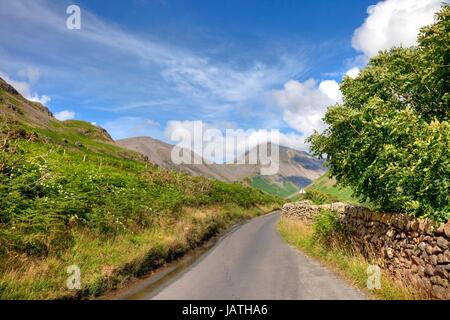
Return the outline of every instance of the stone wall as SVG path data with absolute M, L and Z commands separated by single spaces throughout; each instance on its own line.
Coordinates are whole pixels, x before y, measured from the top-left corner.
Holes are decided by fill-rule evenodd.
M 309 200 L 304 200 L 306 201 L 302 201 L 291 203 L 287 203 L 283 206 L 282 211 L 282 215 L 286 216 L 304 219 L 305 221 L 309 223 L 313 222 L 314 218 L 320 211 L 324 209 L 336 211 L 342 214 L 344 211 L 347 205 L 339 202 L 337 203 L 321 205 L 316 205 L 312 204 Z
M 412 284 L 435 298 L 444 299 L 450 299 L 450 220 L 445 224 L 438 225 L 427 219 L 416 219 L 400 214 L 388 214 L 373 212 L 366 208 L 339 203 L 331 205 L 315 206 L 308 202 L 298 202 L 285 205 L 282 210 L 283 216 L 296 217 L 311 222 L 315 215 L 322 209 L 335 209 L 340 213 L 341 221 L 349 235 L 353 247 L 360 251 L 369 260 L 375 261 L 378 265 L 388 271 L 392 276 Z

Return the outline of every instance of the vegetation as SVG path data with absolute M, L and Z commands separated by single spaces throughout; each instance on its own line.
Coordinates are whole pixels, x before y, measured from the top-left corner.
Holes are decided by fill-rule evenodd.
M 313 183 L 305 189 L 306 193 L 303 198 L 311 201 L 316 204 L 321 204 L 337 202 L 342 202 L 352 204 L 357 204 L 361 202 L 353 196 L 353 190 L 349 187 L 344 187 L 338 186 L 335 179 L 329 177 L 328 173 L 326 173 L 313 182 Z
M 125 286 L 130 278 L 145 275 L 150 271 L 178 257 L 199 245 L 212 236 L 238 222 L 272 210 L 273 206 L 263 206 L 246 209 L 238 206 L 229 204 L 198 208 L 184 208 L 178 213 L 176 218 L 168 216 L 160 216 L 158 221 L 151 226 L 138 232 L 122 232 L 113 237 L 85 227 L 67 229 L 73 240 L 73 245 L 57 254 L 50 254 L 44 257 L 34 257 L 29 255 L 13 253 L 0 259 L 0 299 L 39 299 L 86 298 L 98 296 L 112 289 Z M 73 264 L 79 266 L 81 271 L 81 291 L 67 290 L 66 283 L 69 276 L 66 269 Z
M 290 181 L 284 181 L 279 184 L 270 182 L 265 178 L 261 176 L 256 176 L 252 181 L 251 185 L 255 188 L 259 189 L 271 194 L 284 198 L 290 196 L 295 193 L 298 192 L 298 188 Z
M 307 255 L 317 259 L 338 273 L 353 284 L 374 298 L 394 300 L 401 299 L 417 299 L 424 298 L 406 284 L 395 281 L 383 272 L 381 280 L 381 289 L 367 290 L 367 269 L 370 265 L 365 258 L 355 252 L 345 236 L 344 230 L 340 225 L 339 220 L 333 212 L 324 211 L 311 226 L 298 219 L 283 217 L 278 224 L 278 229 L 283 238 L 290 244 L 301 250 Z
M 232 224 L 279 206 L 281 199 L 238 183 L 231 184 L 161 169 L 145 161 L 141 155 L 116 146 L 106 132 L 100 128 L 81 121 L 50 121 L 44 125 L 13 119 L 0 115 L 0 298 L 54 298 L 73 295 L 97 295 L 135 275 L 140 274 L 176 257 Z M 73 264 L 80 265 L 83 275 L 81 292 L 72 292 L 65 289 L 66 267 Z M 25 107 L 17 97 L 0 90 L 3 100 L 12 101 L 19 107 Z
M 315 133 L 308 139 L 316 156 L 327 156 L 327 163 L 331 173 L 341 185 L 351 187 L 363 201 L 368 200 L 383 209 L 396 212 L 403 211 L 415 216 L 431 217 L 437 220 L 450 219 L 450 91 L 450 6 L 444 3 L 442 9 L 437 15 L 436 23 L 421 30 L 416 47 L 406 48 L 395 48 L 383 52 L 371 59 L 367 67 L 354 79 L 346 77 L 341 86 L 344 99 L 342 104 L 329 108 L 324 121 L 330 126 L 322 133 Z

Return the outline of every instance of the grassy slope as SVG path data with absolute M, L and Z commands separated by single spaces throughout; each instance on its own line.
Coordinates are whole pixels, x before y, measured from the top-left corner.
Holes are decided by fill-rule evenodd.
M 36 125 L 19 117 L 13 121 L 7 117 L 0 117 L 0 141 L 8 141 L 0 149 L 0 295 L 2 299 L 41 298 L 56 298 L 64 296 L 91 296 L 100 294 L 111 288 L 122 284 L 130 277 L 139 275 L 176 257 L 232 224 L 278 207 L 281 203 L 279 198 L 240 184 L 230 184 L 160 169 L 144 161 L 141 155 L 116 146 L 101 129 L 85 122 L 52 120 L 44 125 Z M 73 264 L 79 265 L 82 273 L 82 291 L 66 290 L 66 268 Z M 3 92 L 0 104 L 13 101 L 16 106 L 22 107 L 20 98 Z
M 334 178 L 329 178 L 327 173 L 325 173 L 304 190 L 310 194 L 315 193 L 322 195 L 324 199 L 321 201 L 330 202 L 337 202 L 337 201 L 354 204 L 360 203 L 360 201 L 352 195 L 353 193 L 352 189 L 348 187 L 338 187 Z M 276 184 L 269 181 L 263 177 L 259 176 L 253 178 L 251 185 L 254 187 L 271 194 L 279 196 L 284 198 L 288 198 L 292 201 L 298 201 L 306 197 L 298 194 L 298 189 L 292 182 L 288 181 L 283 182 L 283 185 Z
M 271 194 L 282 197 L 287 197 L 293 194 L 298 191 L 298 189 L 292 182 L 288 181 L 284 181 L 282 185 L 275 184 L 270 182 L 263 177 L 259 176 L 256 176 L 252 181 L 252 187 L 257 188 Z
M 347 187 L 340 187 L 336 185 L 336 180 L 333 178 L 329 178 L 328 173 L 326 173 L 316 180 L 309 186 L 306 188 L 306 192 L 312 192 L 316 191 L 324 194 L 330 196 L 330 198 L 336 201 L 339 201 L 347 203 L 356 204 L 360 201 L 352 195 L 353 192 L 351 188 Z
M 317 259 L 338 273 L 357 287 L 366 292 L 373 298 L 392 300 L 417 299 L 426 298 L 421 296 L 412 288 L 408 288 L 406 284 L 393 281 L 383 272 L 381 282 L 381 289 L 368 291 L 367 286 L 367 275 L 366 270 L 370 264 L 361 256 L 350 254 L 348 250 L 336 244 L 330 245 L 326 245 L 317 239 L 314 235 L 313 227 L 304 224 L 301 220 L 283 217 L 278 224 L 278 229 L 283 238 L 290 244 L 296 247 L 309 256 Z

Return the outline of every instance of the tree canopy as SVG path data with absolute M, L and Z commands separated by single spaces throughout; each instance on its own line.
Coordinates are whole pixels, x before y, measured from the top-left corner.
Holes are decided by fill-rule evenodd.
M 344 103 L 329 107 L 324 119 L 328 127 L 323 133 L 315 132 L 308 140 L 311 144 L 311 150 L 316 156 L 327 157 L 330 172 L 340 184 L 352 187 L 357 195 L 376 204 L 382 209 L 397 212 L 406 212 L 416 216 L 429 216 L 439 220 L 450 219 L 450 24 L 450 5 L 444 4 L 436 16 L 435 23 L 421 29 L 416 46 L 408 48 L 398 47 L 380 53 L 370 60 L 368 64 L 355 79 L 346 76 L 341 85 Z

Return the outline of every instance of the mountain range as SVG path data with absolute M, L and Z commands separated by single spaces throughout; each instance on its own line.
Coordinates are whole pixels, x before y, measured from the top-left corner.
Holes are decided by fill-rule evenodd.
M 280 155 L 279 171 L 276 175 L 268 176 L 260 176 L 261 165 L 257 164 L 253 165 L 245 164 L 186 164 L 176 165 L 171 160 L 172 145 L 149 137 L 137 137 L 114 141 L 106 130 L 82 121 L 71 120 L 67 121 L 58 121 L 47 107 L 37 102 L 33 102 L 26 99 L 12 86 L 0 78 L 0 115 L 12 122 L 16 122 L 26 126 L 46 131 L 46 135 L 51 136 L 58 132 L 64 132 L 68 138 L 72 132 L 77 141 L 70 141 L 66 138 L 61 142 L 82 145 L 84 140 L 79 135 L 87 137 L 90 144 L 93 139 L 116 146 L 114 150 L 126 157 L 142 157 L 154 164 L 166 169 L 182 171 L 197 176 L 203 176 L 229 182 L 243 181 L 270 193 L 286 197 L 293 194 L 319 177 L 326 171 L 322 161 L 315 158 L 305 152 L 282 146 L 279 147 Z M 199 158 L 199 155 L 192 153 L 193 157 Z
M 117 144 L 123 147 L 140 153 L 148 157 L 150 161 L 158 165 L 167 169 L 184 171 L 192 175 L 198 175 L 230 182 L 249 180 L 253 186 L 257 187 L 269 192 L 282 196 L 288 196 L 296 192 L 300 189 L 308 185 L 314 180 L 321 176 L 326 170 L 322 161 L 315 158 L 303 151 L 296 150 L 283 146 L 279 146 L 279 170 L 277 174 L 269 176 L 264 176 L 260 175 L 261 164 L 208 164 L 202 161 L 200 156 L 191 151 L 191 159 L 195 158 L 200 159 L 201 164 L 184 164 L 176 165 L 171 160 L 171 153 L 174 146 L 150 137 L 135 137 L 116 141 Z M 247 153 L 244 157 L 249 157 Z

